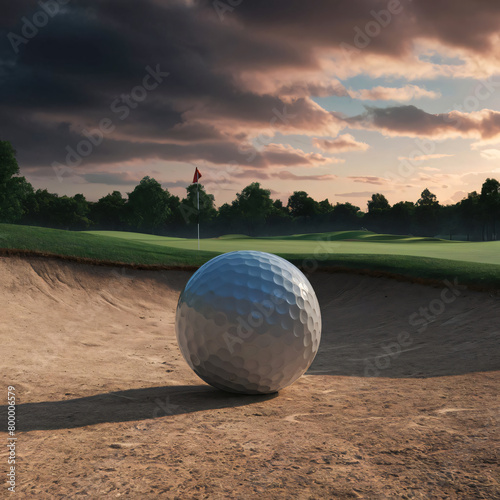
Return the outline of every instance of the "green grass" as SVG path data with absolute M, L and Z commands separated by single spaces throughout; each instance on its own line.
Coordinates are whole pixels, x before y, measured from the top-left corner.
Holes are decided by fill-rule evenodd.
M 441 240 L 436 239 L 394 235 L 382 235 L 364 231 L 345 231 L 330 233 L 320 233 L 264 238 L 250 238 L 246 236 L 233 235 L 229 238 L 218 238 L 202 240 L 201 248 L 206 251 L 220 253 L 237 250 L 257 250 L 289 255 L 299 259 L 317 255 L 324 259 L 338 260 L 341 253 L 356 256 L 364 253 L 366 259 L 370 256 L 407 256 L 442 259 L 475 263 L 500 265 L 500 241 L 492 242 L 472 242 Z M 198 242 L 194 239 L 172 238 L 135 233 L 106 231 L 91 231 L 86 234 L 110 237 L 126 241 L 131 241 L 173 249 L 196 250 Z
M 195 266 L 202 264 L 215 255 L 209 252 L 186 251 L 182 249 L 146 244 L 137 239 L 114 238 L 104 235 L 81 232 L 60 230 L 36 227 L 0 224 L 0 248 L 28 250 L 47 253 L 98 260 L 146 265 Z
M 393 273 L 415 278 L 438 280 L 458 278 L 458 282 L 500 288 L 500 242 L 472 242 L 452 241 L 406 236 L 376 234 L 366 231 L 350 231 L 296 235 L 277 237 L 253 238 L 243 235 L 231 235 L 201 241 L 202 252 L 197 252 L 197 240 L 191 239 L 175 238 L 136 233 L 105 231 L 74 232 L 35 227 L 0 224 L 0 248 L 28 250 L 98 260 L 144 265 L 183 266 L 199 266 L 217 254 L 234 250 L 251 249 L 275 253 L 307 269 L 338 267 L 356 270 Z

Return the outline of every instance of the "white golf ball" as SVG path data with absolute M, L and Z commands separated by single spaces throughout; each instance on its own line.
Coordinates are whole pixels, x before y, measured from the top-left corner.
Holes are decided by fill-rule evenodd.
M 176 314 L 176 333 L 180 349 L 187 362 L 200 378 L 214 387 L 231 392 L 254 394 L 263 394 L 276 392 L 297 380 L 310 366 L 318 350 L 321 336 L 321 313 L 316 295 L 310 283 L 300 270 L 289 262 L 273 254 L 255 251 L 236 251 L 217 256 L 202 266 L 189 280 L 179 298 Z

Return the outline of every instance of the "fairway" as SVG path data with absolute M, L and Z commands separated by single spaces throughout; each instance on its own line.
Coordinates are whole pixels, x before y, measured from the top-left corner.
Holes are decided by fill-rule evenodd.
M 394 235 L 383 235 L 365 231 L 350 231 L 271 237 L 252 238 L 244 235 L 227 235 L 219 238 L 201 239 L 201 251 L 197 250 L 197 239 L 165 237 L 140 233 L 105 231 L 69 231 L 27 226 L 0 224 L 0 248 L 7 252 L 28 252 L 74 259 L 86 259 L 90 262 L 112 264 L 169 268 L 191 268 L 200 266 L 218 254 L 238 250 L 259 250 L 279 255 L 300 267 L 307 273 L 319 270 L 351 270 L 356 272 L 403 276 L 411 280 L 426 280 L 433 283 L 456 279 L 463 283 L 485 289 L 500 289 L 500 242 L 463 242 Z
M 331 233 L 321 233 L 265 238 L 253 238 L 243 235 L 226 236 L 221 238 L 205 239 L 201 240 L 201 250 L 220 253 L 239 250 L 256 250 L 279 254 L 315 256 L 320 259 L 334 258 L 336 254 L 353 254 L 390 255 L 424 257 L 488 264 L 500 264 L 500 242 L 475 242 L 453 241 L 394 235 L 381 235 L 367 231 L 343 231 Z M 174 238 L 136 233 L 113 231 L 88 231 L 89 234 L 108 236 L 151 245 L 156 245 L 178 249 L 197 250 L 197 241 L 193 239 Z

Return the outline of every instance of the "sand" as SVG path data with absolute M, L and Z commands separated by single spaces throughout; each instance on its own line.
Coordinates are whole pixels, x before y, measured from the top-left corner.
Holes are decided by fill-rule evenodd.
M 241 396 L 222 393 L 201 382 L 186 364 L 176 345 L 174 323 L 176 299 L 191 273 L 180 271 L 143 271 L 91 266 L 48 259 L 0 257 L 0 279 L 2 367 L 2 409 L 4 416 L 7 386 L 14 385 L 17 398 L 16 498 L 119 498 L 300 498 L 500 498 L 499 442 L 500 388 L 499 337 L 500 297 L 465 289 L 458 283 L 432 287 L 358 275 L 316 273 L 310 277 L 322 307 L 324 328 L 320 351 L 309 372 L 289 388 L 270 396 Z M 1 470 L 5 472 L 8 450 L 2 445 L 0 455 Z M 0 498 L 8 494 L 3 477 Z M 6 443 L 6 425 L 2 423 L 2 441 Z

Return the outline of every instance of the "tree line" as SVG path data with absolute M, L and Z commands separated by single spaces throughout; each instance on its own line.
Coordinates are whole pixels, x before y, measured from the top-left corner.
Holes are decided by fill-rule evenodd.
M 366 213 L 351 203 L 330 203 L 328 199 L 316 201 L 304 191 L 296 191 L 290 196 L 286 205 L 271 198 L 271 192 L 255 182 L 245 187 L 232 202 L 216 208 L 214 196 L 206 191 L 203 185 L 190 184 L 183 199 L 173 195 L 156 180 L 146 175 L 125 198 L 120 191 L 114 191 L 95 202 L 88 201 L 82 193 L 71 196 L 62 196 L 40 189 L 35 190 L 25 178 L 20 176 L 14 149 L 8 141 L 0 141 L 0 222 L 33 225 L 73 230 L 96 229 L 135 231 L 147 233 L 193 237 L 198 219 L 202 229 L 202 238 L 234 233 L 253 235 L 271 235 L 330 231 L 361 228 L 379 232 L 448 237 L 452 239 L 483 240 L 496 240 L 500 216 L 500 181 L 490 178 L 486 179 L 479 192 L 474 191 L 455 205 L 441 205 L 434 194 L 426 188 L 416 202 L 402 201 L 391 206 L 384 194 L 374 193 L 368 202 Z M 200 211 L 197 210 L 197 192 L 199 188 Z

